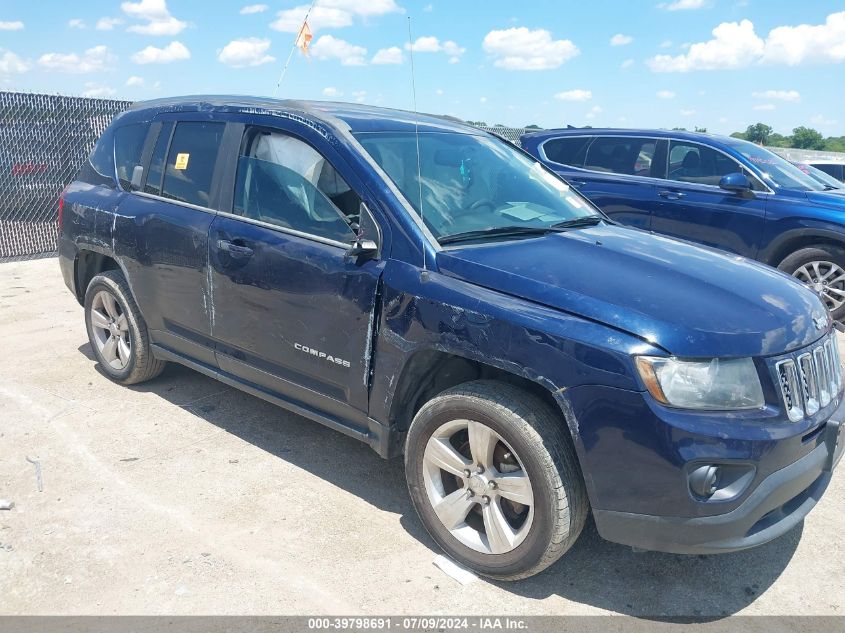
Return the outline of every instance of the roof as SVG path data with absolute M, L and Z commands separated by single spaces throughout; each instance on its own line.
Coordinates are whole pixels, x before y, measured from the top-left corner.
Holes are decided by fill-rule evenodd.
M 128 112 L 146 114 L 150 112 L 199 111 L 240 112 L 254 113 L 259 110 L 282 113 L 296 113 L 316 119 L 331 127 L 335 127 L 340 120 L 353 132 L 414 131 L 418 125 L 420 132 L 433 131 L 484 134 L 471 126 L 429 114 L 416 114 L 407 111 L 350 103 L 321 101 L 285 100 L 261 97 L 226 95 L 196 95 L 192 96 L 175 97 L 139 102 L 133 105 Z
M 523 135 L 522 139 L 541 139 L 553 136 L 613 135 L 620 136 L 647 136 L 657 138 L 670 138 L 694 141 L 726 141 L 730 137 L 699 132 L 692 132 L 680 130 L 652 129 L 608 128 L 561 128 L 557 129 L 550 129 L 533 132 Z

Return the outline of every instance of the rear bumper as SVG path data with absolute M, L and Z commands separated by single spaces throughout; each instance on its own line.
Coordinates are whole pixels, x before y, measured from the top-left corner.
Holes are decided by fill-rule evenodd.
M 607 540 L 643 549 L 683 554 L 710 554 L 737 551 L 761 545 L 786 533 L 803 520 L 819 500 L 829 484 L 832 472 L 841 458 L 845 447 L 845 431 L 841 431 L 845 417 L 845 401 L 827 422 L 824 430 L 825 438 L 817 447 L 793 463 L 771 474 L 760 482 L 751 494 L 737 507 L 728 513 L 712 516 L 689 518 L 656 516 L 595 509 L 594 516 L 599 534 Z

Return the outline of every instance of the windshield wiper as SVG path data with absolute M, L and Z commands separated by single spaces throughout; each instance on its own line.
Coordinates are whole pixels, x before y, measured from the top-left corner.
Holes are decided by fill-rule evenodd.
M 550 228 L 555 229 L 562 229 L 575 228 L 589 226 L 594 226 L 604 221 L 603 217 L 599 215 L 589 215 L 567 220 L 553 224 Z
M 491 237 L 524 236 L 543 235 L 557 230 L 553 227 L 504 226 L 500 227 L 493 227 L 485 229 L 462 232 L 457 233 L 438 238 L 438 241 L 441 245 Z
M 838 190 L 841 188 L 827 184 L 825 184 L 824 187 L 824 191 Z

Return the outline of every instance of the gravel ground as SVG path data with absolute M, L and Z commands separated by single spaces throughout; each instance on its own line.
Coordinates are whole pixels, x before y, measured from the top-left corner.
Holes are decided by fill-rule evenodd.
M 824 499 L 803 524 L 777 541 L 747 552 L 709 557 L 640 553 L 601 540 L 590 526 L 566 557 L 541 575 L 513 584 L 478 580 L 463 587 L 432 565 L 437 552 L 409 504 L 400 461 L 385 462 L 364 445 L 187 369 L 172 365 L 156 381 L 129 389 L 113 384 L 97 371 L 85 333 L 81 309 L 63 285 L 55 259 L 0 263 L 0 497 L 15 501 L 14 510 L 0 512 L 0 614 L 506 614 L 522 615 L 619 613 L 641 616 L 759 614 L 841 614 L 845 592 L 845 547 L 842 536 L 845 478 L 840 467 Z M 41 462 L 44 492 L 37 491 L 35 468 L 25 457 Z

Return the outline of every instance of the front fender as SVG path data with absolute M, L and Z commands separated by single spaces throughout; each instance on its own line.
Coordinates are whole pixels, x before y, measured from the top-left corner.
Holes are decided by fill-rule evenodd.
M 376 341 L 369 415 L 384 425 L 389 425 L 397 385 L 409 360 L 420 351 L 431 350 L 463 358 L 493 367 L 534 382 L 550 392 L 558 402 L 577 441 L 577 411 L 570 411 L 566 390 L 579 385 L 599 384 L 629 390 L 642 390 L 631 360 L 632 354 L 656 354 L 660 351 L 640 339 L 607 326 L 478 286 L 435 272 L 426 272 L 407 264 L 391 260 L 385 268 L 381 317 Z

